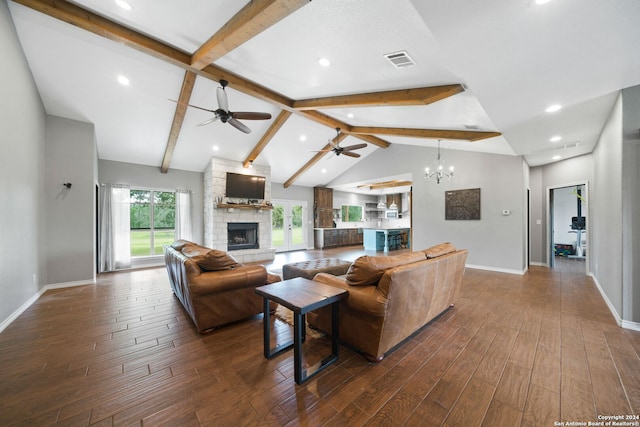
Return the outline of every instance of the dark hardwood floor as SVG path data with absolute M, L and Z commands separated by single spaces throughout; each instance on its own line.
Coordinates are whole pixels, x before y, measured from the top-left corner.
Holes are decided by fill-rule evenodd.
M 557 265 L 555 270 L 533 266 L 525 276 L 467 269 L 458 303 L 390 353 L 378 364 L 372 364 L 350 349 L 342 346 L 339 361 L 301 387 L 294 383 L 292 354 L 288 352 L 268 361 L 263 357 L 261 315 L 221 328 L 205 336 L 199 335 L 170 289 L 164 267 L 100 275 L 98 284 L 48 291 L 0 334 L 0 426 L 88 425 L 265 426 L 297 425 L 518 426 L 556 426 L 558 422 L 596 422 L 603 415 L 637 416 L 640 412 L 640 333 L 618 327 L 591 279 L 582 272 L 566 271 Z M 345 247 L 340 250 L 306 251 L 280 255 L 268 267 L 275 271 L 287 262 L 327 256 L 353 260 L 364 251 Z M 308 338 L 304 359 L 308 364 L 328 343 L 327 337 Z M 290 337 L 290 325 L 275 317 L 272 335 L 284 340 Z

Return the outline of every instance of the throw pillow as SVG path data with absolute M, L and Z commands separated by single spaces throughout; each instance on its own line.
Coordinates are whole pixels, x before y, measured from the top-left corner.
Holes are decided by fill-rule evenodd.
M 451 253 L 456 251 L 455 246 L 448 242 L 446 242 L 429 248 L 424 250 L 427 258 L 434 258 Z
M 178 251 L 182 251 L 185 246 L 194 244 L 192 242 L 185 240 L 181 239 L 174 241 L 171 245 L 171 247 Z
M 188 245 L 183 248 L 182 253 L 197 263 L 200 268 L 205 271 L 213 271 L 226 270 L 234 268 L 238 265 L 237 261 L 234 258 L 223 251 L 202 247 L 195 245 Z
M 352 286 L 362 286 L 373 285 L 377 283 L 385 272 L 387 270 L 391 268 L 425 259 L 425 254 L 422 252 L 414 252 L 395 256 L 369 256 L 367 255 L 359 257 L 350 267 L 346 276 L 346 283 Z

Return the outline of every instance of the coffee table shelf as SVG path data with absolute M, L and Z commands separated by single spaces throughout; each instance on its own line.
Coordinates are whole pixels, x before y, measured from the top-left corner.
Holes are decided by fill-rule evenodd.
M 348 292 L 342 289 L 326 285 L 301 277 L 295 278 L 255 288 L 255 292 L 263 297 L 264 357 L 270 359 L 293 347 L 294 351 L 294 379 L 297 384 L 301 384 L 331 364 L 338 360 L 339 354 L 339 301 L 347 296 Z M 302 369 L 302 344 L 305 338 L 306 313 L 331 304 L 332 319 L 331 330 L 332 351 L 330 355 L 322 359 L 320 363 L 306 369 Z M 277 346 L 272 350 L 270 332 L 270 310 L 269 303 L 270 299 L 292 310 L 294 319 L 293 332 L 294 337 L 293 341 Z

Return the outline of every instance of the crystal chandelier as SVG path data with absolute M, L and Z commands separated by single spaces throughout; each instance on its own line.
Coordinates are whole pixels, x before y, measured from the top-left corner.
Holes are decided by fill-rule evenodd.
M 440 150 L 440 140 L 438 140 L 437 153 L 436 170 L 430 171 L 429 167 L 425 168 L 425 178 L 429 180 L 435 175 L 436 181 L 439 184 L 444 177 L 448 177 L 451 181 L 454 177 L 454 167 L 452 166 L 449 167 L 448 172 L 445 171 L 442 162 Z

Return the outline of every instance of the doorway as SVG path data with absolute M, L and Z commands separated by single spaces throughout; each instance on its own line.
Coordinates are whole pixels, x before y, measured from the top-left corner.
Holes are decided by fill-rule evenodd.
M 307 248 L 307 201 L 281 200 L 273 200 L 272 223 L 272 245 L 276 250 L 276 252 L 284 252 L 298 250 L 302 250 Z
M 587 231 L 588 211 L 587 198 L 588 188 L 587 183 L 577 183 L 548 189 L 548 204 L 549 208 L 548 217 L 549 230 L 548 237 L 548 256 L 550 268 L 583 272 L 587 273 L 588 239 Z

